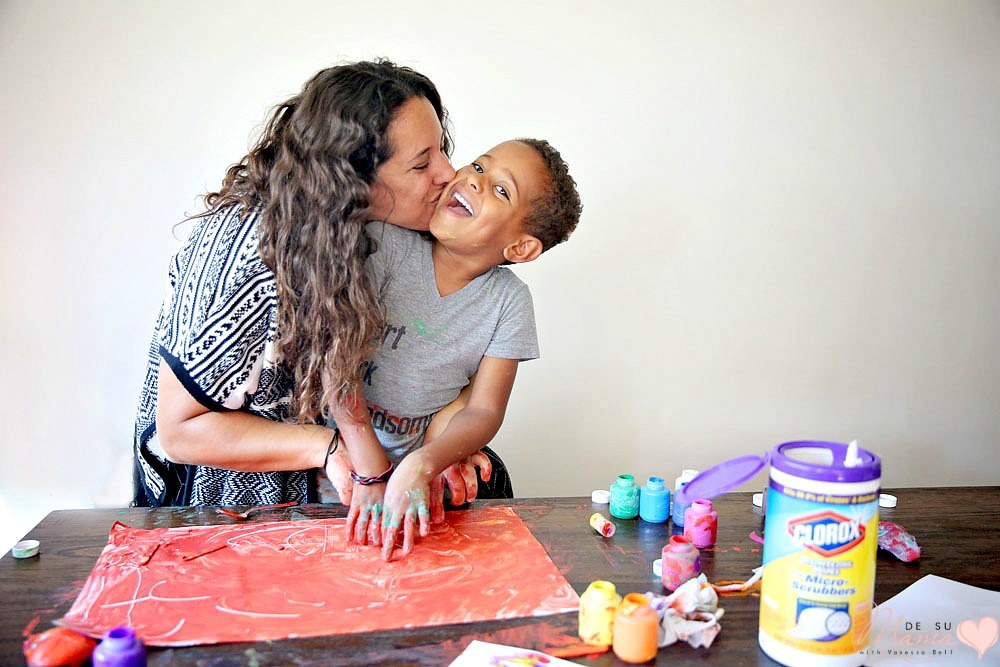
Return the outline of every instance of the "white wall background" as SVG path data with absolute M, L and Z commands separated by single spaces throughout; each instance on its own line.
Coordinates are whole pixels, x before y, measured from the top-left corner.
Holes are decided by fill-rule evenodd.
M 519 272 L 533 288 L 544 358 L 522 367 L 505 425 L 495 443 L 511 466 L 518 495 L 578 495 L 608 484 L 618 473 L 667 476 L 802 437 L 857 439 L 883 456 L 885 485 L 1000 484 L 1000 4 L 982 1 L 758 2 L 523 2 L 493 3 L 293 2 L 40 2 L 0 1 L 0 267 L 1 548 L 6 549 L 51 508 L 127 503 L 132 420 L 167 261 L 177 244 L 172 227 L 244 152 L 270 107 L 294 93 L 314 71 L 337 62 L 386 55 L 434 78 L 453 116 L 459 165 L 503 139 L 524 135 L 549 138 L 569 161 L 585 201 L 585 217 L 572 240 Z

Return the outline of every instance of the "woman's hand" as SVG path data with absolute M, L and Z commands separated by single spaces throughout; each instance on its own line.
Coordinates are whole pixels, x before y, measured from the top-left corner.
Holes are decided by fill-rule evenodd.
M 325 473 L 331 484 L 338 493 L 341 504 L 350 505 L 352 500 L 354 485 L 350 475 L 351 467 L 350 461 L 345 447 L 340 447 L 328 457 Z
M 348 542 L 361 544 L 378 546 L 382 544 L 382 533 L 381 522 L 383 510 L 383 500 L 386 489 L 386 484 L 378 484 L 366 485 L 354 484 L 350 508 L 347 518 L 346 529 Z
M 431 480 L 434 476 L 433 471 L 424 459 L 422 451 L 418 449 L 405 457 L 395 469 L 386 487 L 384 510 L 382 516 L 382 551 L 384 560 L 390 560 L 395 549 L 397 540 L 402 532 L 401 555 L 406 556 L 412 551 L 419 531 L 420 536 L 424 537 L 430 532 L 430 513 L 429 504 Z
M 451 506 L 457 506 L 475 500 L 478 494 L 478 478 L 476 468 L 480 470 L 481 477 L 484 482 L 489 481 L 492 474 L 492 464 L 489 458 L 480 450 L 464 460 L 450 466 L 432 481 L 430 489 L 430 515 L 432 524 L 442 523 L 445 519 L 444 494 L 444 486 L 448 486 Z
M 480 450 L 467 458 L 451 466 L 442 473 L 445 482 L 449 488 L 451 505 L 456 506 L 475 500 L 478 494 L 478 483 L 479 479 L 475 468 L 479 468 L 483 482 L 489 481 L 492 473 L 492 464 L 488 457 Z

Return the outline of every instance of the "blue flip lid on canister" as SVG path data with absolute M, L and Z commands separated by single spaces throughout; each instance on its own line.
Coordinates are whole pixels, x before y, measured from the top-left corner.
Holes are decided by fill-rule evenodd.
M 751 479 L 770 462 L 774 467 L 790 474 L 834 482 L 860 482 L 880 478 L 880 457 L 866 450 L 853 446 L 852 461 L 848 461 L 848 454 L 852 446 L 843 443 L 814 440 L 790 441 L 779 445 L 770 452 L 761 456 L 750 455 L 727 460 L 699 474 L 676 494 L 676 500 L 682 503 L 688 503 L 698 499 L 711 499 L 735 488 Z M 819 461 L 804 455 L 810 452 L 819 452 L 825 460 Z

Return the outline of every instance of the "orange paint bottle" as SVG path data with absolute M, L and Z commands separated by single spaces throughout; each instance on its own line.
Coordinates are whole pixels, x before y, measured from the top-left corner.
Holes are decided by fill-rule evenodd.
M 645 596 L 637 593 L 631 593 L 626 596 L 616 610 L 614 624 L 613 651 L 621 660 L 631 663 L 644 663 L 656 657 L 659 623 L 658 615 Z

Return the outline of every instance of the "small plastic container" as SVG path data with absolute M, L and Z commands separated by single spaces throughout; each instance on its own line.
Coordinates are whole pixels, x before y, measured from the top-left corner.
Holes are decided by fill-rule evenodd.
M 589 520 L 590 526 L 598 533 L 604 537 L 611 537 L 615 534 L 616 530 L 615 524 L 604 517 L 601 513 L 597 512 L 592 514 Z
M 691 501 L 685 501 L 682 496 L 679 497 L 680 492 L 686 484 L 695 478 L 700 472 L 693 469 L 683 469 L 681 475 L 676 478 L 675 483 L 672 511 L 672 519 L 675 526 L 679 527 L 683 527 L 684 523 L 684 514 Z
M 590 584 L 580 599 L 579 616 L 579 636 L 585 643 L 600 646 L 611 646 L 613 639 L 613 626 L 616 610 L 622 598 L 617 592 L 614 584 L 608 581 L 596 580 Z
M 611 486 L 610 491 L 611 495 L 610 502 L 610 513 L 613 517 L 621 519 L 632 519 L 638 517 L 640 497 L 640 489 L 636 485 L 632 474 L 621 474 Z
M 682 584 L 698 575 L 700 571 L 700 558 L 698 550 L 685 536 L 673 535 L 667 544 L 662 548 L 661 579 L 664 587 L 669 590 L 675 590 Z
M 685 513 L 684 535 L 699 549 L 711 547 L 716 543 L 718 526 L 718 513 L 713 508 L 711 500 L 697 499 L 689 506 Z
M 665 523 L 670 517 L 670 491 L 666 487 L 663 477 L 651 476 L 644 487 L 640 491 L 639 515 L 642 520 L 652 523 Z
M 615 613 L 614 622 L 613 651 L 618 658 L 629 663 L 644 663 L 655 658 L 658 648 L 659 619 L 657 613 L 651 606 L 646 596 L 636 593 L 629 593 L 622 601 Z
M 130 627 L 118 627 L 107 632 L 101 642 L 94 650 L 91 659 L 93 667 L 146 667 L 147 659 L 145 646 Z

